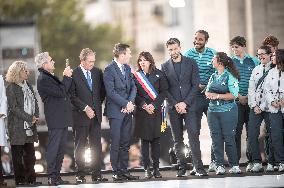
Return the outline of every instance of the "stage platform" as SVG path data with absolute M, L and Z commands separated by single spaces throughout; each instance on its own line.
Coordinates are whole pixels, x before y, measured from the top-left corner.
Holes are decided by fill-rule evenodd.
M 105 183 L 92 183 L 90 175 L 86 177 L 88 183 L 77 185 L 75 183 L 75 174 L 73 173 L 62 175 L 62 179 L 70 181 L 70 185 L 48 186 L 47 183 L 47 178 L 45 174 L 41 174 L 36 180 L 43 182 L 43 186 L 37 186 L 41 188 L 47 187 L 51 188 L 51 187 L 74 188 L 72 187 L 85 188 L 148 188 L 195 188 L 193 187 L 202 188 L 241 188 L 248 187 L 252 188 L 265 187 L 284 187 L 284 173 L 277 172 L 267 173 L 245 173 L 245 167 L 242 167 L 243 174 L 233 175 L 229 174 L 223 175 L 215 175 L 215 173 L 209 173 L 209 176 L 204 177 L 200 177 L 188 175 L 187 177 L 183 178 L 176 178 L 176 171 L 169 168 L 163 168 L 161 172 L 164 178 L 160 179 L 152 179 L 148 180 L 144 179 L 144 172 L 140 169 L 135 170 L 131 173 L 134 175 L 140 176 L 140 180 L 131 181 L 117 182 L 113 182 L 111 177 L 112 175 L 109 171 L 104 173 L 104 176 L 110 180 Z M 15 187 L 14 180 L 12 177 L 7 177 L 6 181 L 9 187 Z M 228 173 L 228 168 L 226 170 Z

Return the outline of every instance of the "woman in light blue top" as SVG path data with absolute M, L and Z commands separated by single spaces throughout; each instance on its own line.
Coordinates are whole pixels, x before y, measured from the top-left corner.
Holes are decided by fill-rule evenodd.
M 231 58 L 227 56 L 227 54 L 223 52 L 218 52 L 212 60 L 213 67 L 218 71 L 212 74 L 207 86 L 205 94 L 210 101 L 208 111 L 208 123 L 210 130 L 213 145 L 213 149 L 216 161 L 217 167 L 216 174 L 221 175 L 225 173 L 224 162 L 224 141 L 226 148 L 226 153 L 228 157 L 228 161 L 232 167 L 229 171 L 231 173 L 242 173 L 238 165 L 238 161 L 236 145 L 235 140 L 235 130 L 237 125 L 238 119 L 238 111 L 237 106 L 234 99 L 238 96 L 239 88 L 238 84 L 239 74 Z

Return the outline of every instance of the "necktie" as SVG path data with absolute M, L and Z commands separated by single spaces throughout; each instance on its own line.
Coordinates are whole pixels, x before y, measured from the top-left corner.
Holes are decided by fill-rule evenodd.
M 90 75 L 90 71 L 87 71 L 87 79 L 88 85 L 91 91 L 92 91 L 92 80 Z
M 125 77 L 125 67 L 126 66 L 122 65 L 121 70 L 124 77 Z

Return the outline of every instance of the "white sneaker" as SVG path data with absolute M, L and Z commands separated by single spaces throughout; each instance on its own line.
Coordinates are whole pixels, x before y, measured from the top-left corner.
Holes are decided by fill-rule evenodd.
M 208 168 L 208 172 L 216 172 L 217 166 L 216 167 L 216 162 L 214 161 L 212 161 L 209 166 Z
M 229 173 L 234 174 L 240 174 L 241 172 L 240 168 L 238 167 L 240 166 L 233 166 L 229 171 Z
M 222 166 L 218 166 L 216 170 L 216 175 L 224 175 L 226 171 L 224 167 Z
M 274 166 L 272 164 L 268 163 L 267 165 L 266 172 L 274 172 Z
M 254 163 L 252 168 L 251 171 L 251 172 L 255 172 L 255 173 L 259 172 L 263 172 L 264 168 L 263 170 L 263 167 L 261 163 Z
M 278 171 L 279 167 L 280 166 L 276 165 L 274 167 L 274 171 Z
M 248 163 L 247 167 L 246 168 L 246 172 L 250 172 L 253 167 L 253 163 Z
M 279 166 L 278 172 L 279 171 L 280 172 L 284 172 L 284 163 L 280 163 Z

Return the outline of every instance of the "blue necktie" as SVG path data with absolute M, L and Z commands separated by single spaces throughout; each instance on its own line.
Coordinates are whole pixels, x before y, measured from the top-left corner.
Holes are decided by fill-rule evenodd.
M 89 70 L 88 72 L 87 70 L 87 79 L 88 85 L 91 91 L 92 91 L 92 80 L 90 74 Z

